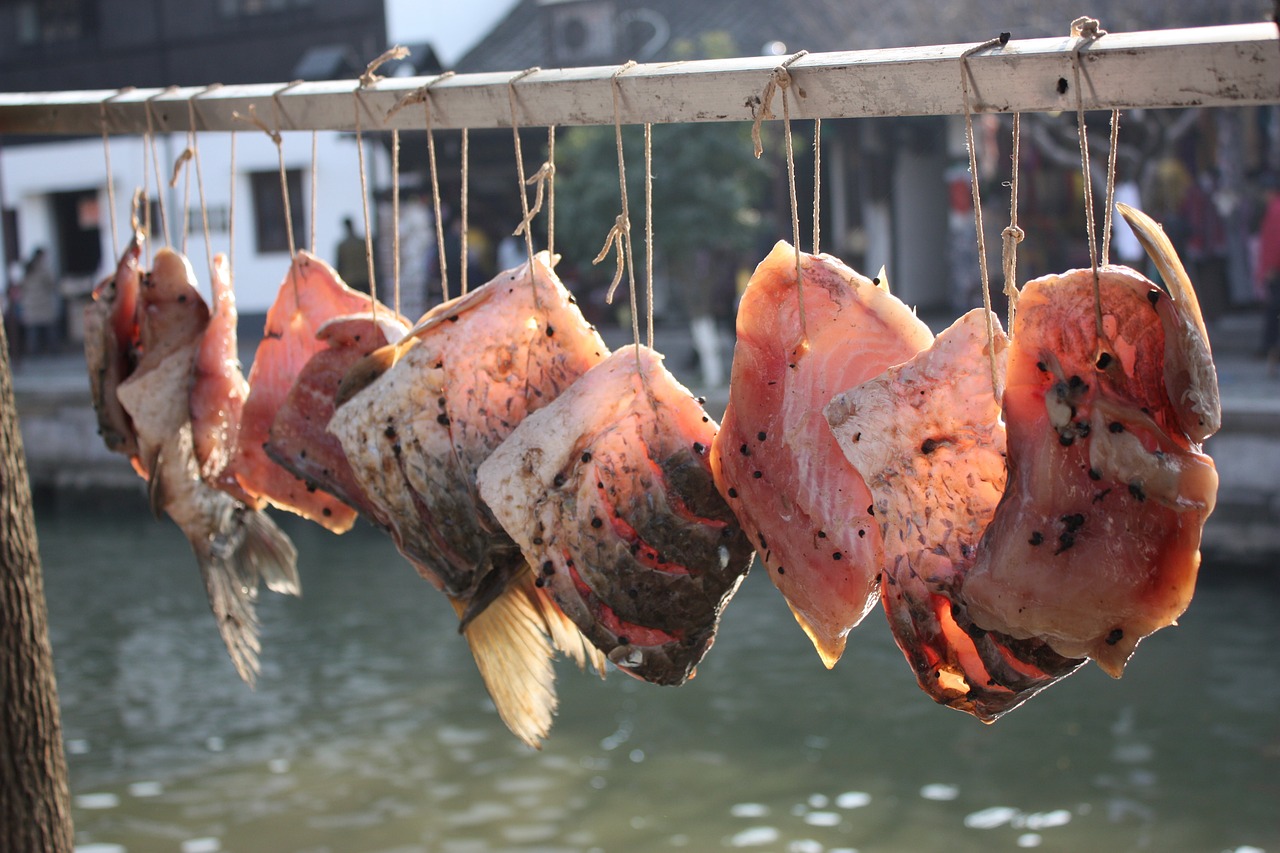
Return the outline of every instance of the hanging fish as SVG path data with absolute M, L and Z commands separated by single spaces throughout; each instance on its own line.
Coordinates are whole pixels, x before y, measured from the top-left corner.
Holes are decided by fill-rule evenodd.
M 135 370 L 139 356 L 139 328 L 138 303 L 141 286 L 140 258 L 143 244 L 141 232 L 135 232 L 120 258 L 115 272 L 97 285 L 92 294 L 92 301 L 85 307 L 83 330 L 92 401 L 97 416 L 99 433 L 109 449 L 136 460 L 138 452 L 136 432 L 117 396 L 118 386 Z
M 530 414 L 479 468 L 479 493 L 517 544 L 559 606 L 595 646 L 624 672 L 653 683 L 675 685 L 688 679 L 714 639 L 720 615 L 750 566 L 753 551 L 731 511 L 716 490 L 707 455 L 718 428 L 695 398 L 664 368 L 660 354 L 639 345 L 619 350 L 584 375 L 546 407 Z
M 311 357 L 298 375 L 276 414 L 265 448 L 268 457 L 312 487 L 321 489 L 386 528 L 389 524 L 366 497 L 355 476 L 339 441 L 328 429 L 342 380 L 355 364 L 375 350 L 401 339 L 409 330 L 389 313 L 381 310 L 375 319 L 371 312 L 334 318 L 320 327 L 315 337 L 326 346 Z
M 847 460 L 862 474 L 874 497 L 875 514 L 884 542 L 884 573 L 879 591 L 895 639 L 924 690 L 937 701 L 990 722 L 1080 666 L 1082 661 L 1056 655 L 1039 639 L 1019 639 L 976 628 L 963 606 L 960 591 L 976 557 L 979 540 L 990 522 L 1006 486 L 1006 437 L 999 399 L 1005 376 L 1008 342 L 995 317 L 991 315 L 992 337 L 988 344 L 986 312 L 976 308 L 940 334 L 928 349 L 857 387 L 836 395 L 824 410 L 834 435 Z
M 445 592 L 459 615 L 463 631 L 503 721 L 525 742 L 536 746 L 549 729 L 556 702 L 551 664 L 552 644 L 583 664 L 589 660 L 602 669 L 604 664 L 536 582 L 518 548 L 481 501 L 476 488 L 477 469 L 530 412 L 547 405 L 609 352 L 552 271 L 545 251 L 528 263 L 428 312 L 404 340 L 376 351 L 351 368 L 340 389 L 329 429 L 339 439 L 356 480 L 377 517 L 386 521 L 398 548 L 426 579 Z
M 900 300 L 829 255 L 800 254 L 802 284 L 796 285 L 796 249 L 780 241 L 755 271 L 743 295 L 737 314 L 737 332 L 728 405 L 721 428 L 712 445 L 710 459 L 717 486 L 739 519 L 774 584 L 780 590 L 826 666 L 832 667 L 843 652 L 847 635 L 874 604 L 884 554 L 866 483 L 841 452 L 821 411 L 833 396 L 913 356 L 933 340 L 929 329 Z
M 1019 300 L 1003 407 L 1008 425 L 1009 483 L 961 592 L 975 625 L 1014 636 L 1039 638 L 1064 657 L 1091 657 L 1110 675 L 1118 677 L 1141 638 L 1175 621 L 1191 601 L 1198 569 L 1201 530 L 1215 503 L 1218 480 L 1212 460 L 1202 452 L 1201 442 L 1217 429 L 1221 420 L 1216 375 L 1195 292 L 1169 241 L 1153 220 L 1125 205 L 1118 206 L 1163 275 L 1168 293 L 1127 267 L 1105 266 L 1099 272 L 1102 334 L 1098 334 L 1092 271 L 1077 270 L 1028 282 Z
M 315 335 L 320 327 L 332 318 L 369 311 L 370 297 L 348 287 L 327 263 L 305 251 L 298 251 L 267 315 L 263 337 L 253 360 L 248 379 L 249 394 L 243 408 L 238 450 L 230 468 L 242 489 L 262 504 L 266 502 L 314 521 L 336 533 L 346 532 L 354 523 L 355 511 L 333 496 L 313 488 L 269 458 L 264 448 L 278 413 L 299 374 L 312 356 L 326 347 Z M 380 305 L 376 310 L 403 323 L 390 309 Z
M 130 374 L 119 383 L 115 393 L 137 439 L 135 466 L 148 482 L 148 495 L 154 513 L 167 513 L 187 537 L 195 553 L 220 632 L 239 676 L 252 685 L 258 671 L 260 646 L 255 603 L 260 584 L 280 593 L 299 594 L 295 547 L 266 515 L 205 484 L 196 457 L 189 400 L 195 366 L 210 319 L 209 309 L 194 286 L 194 274 L 186 258 L 166 248 L 156 254 L 152 270 L 141 278 L 137 303 L 139 359 Z M 127 249 L 122 268 L 131 269 L 136 265 L 136 244 Z M 99 350 L 95 344 L 90 363 L 91 375 L 102 366 L 91 362 Z M 124 281 L 133 284 L 132 272 L 125 274 Z M 117 280 L 117 299 L 123 289 Z M 112 448 L 124 452 L 124 444 Z

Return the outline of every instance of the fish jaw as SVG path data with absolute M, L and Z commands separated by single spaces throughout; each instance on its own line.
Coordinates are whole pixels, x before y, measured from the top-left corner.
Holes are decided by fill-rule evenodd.
M 1160 226 L 1144 213 L 1120 202 L 1116 207 L 1131 227 L 1166 283 L 1172 302 L 1157 305 L 1165 331 L 1165 384 L 1183 432 L 1193 441 L 1199 443 L 1218 431 L 1222 425 L 1219 389 L 1207 331 L 1194 287 L 1171 242 Z
M 1169 399 L 1164 380 L 1166 341 L 1159 311 L 1161 292 L 1136 272 L 1120 267 L 1103 267 L 1099 278 L 1105 338 L 1096 338 L 1092 272 L 1080 270 L 1029 282 L 1021 295 L 1011 349 L 1005 411 L 1008 428 L 1009 485 L 980 546 L 977 560 L 965 579 L 961 598 L 976 625 L 1020 638 L 1040 638 L 1065 658 L 1091 657 L 1110 675 L 1119 676 L 1140 639 L 1174 622 L 1190 603 L 1198 568 L 1201 529 L 1215 501 L 1217 478 L 1210 460 L 1182 430 L 1176 402 Z
M 780 241 L 755 270 L 740 303 L 728 406 L 709 458 L 718 488 L 734 510 L 768 574 L 828 669 L 842 656 L 848 632 L 875 606 L 883 549 L 867 485 L 842 454 L 821 411 L 833 396 L 913 356 L 933 339 L 927 327 L 898 299 L 830 256 L 801 254 L 802 287 L 796 285 L 796 251 Z M 798 299 L 804 299 L 803 324 Z
M 690 392 L 665 370 L 658 355 L 646 347 L 627 347 L 596 366 L 547 407 L 531 414 L 479 468 L 479 491 L 559 607 L 590 642 L 626 674 L 653 683 L 675 685 L 688 680 L 713 641 L 719 617 L 750 565 L 751 548 L 715 487 L 705 455 L 717 428 Z

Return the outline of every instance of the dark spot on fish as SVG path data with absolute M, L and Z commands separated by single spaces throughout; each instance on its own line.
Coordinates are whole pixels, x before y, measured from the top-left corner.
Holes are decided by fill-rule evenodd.
M 322 515 L 329 518 L 332 514 L 331 508 L 326 507 L 322 509 Z
M 437 401 L 438 406 L 442 408 L 446 406 L 446 397 L 440 396 Z
M 553 326 L 548 325 L 546 329 L 546 336 L 550 337 L 554 336 L 555 331 Z
M 763 475 L 761 471 L 758 470 L 753 472 L 752 476 L 756 479 L 760 479 Z
M 857 432 L 853 437 L 853 441 L 855 442 L 859 442 L 861 437 L 861 432 Z
M 598 517 L 593 517 L 591 521 L 591 527 L 598 529 L 603 526 L 603 521 Z
M 459 315 L 452 315 L 446 318 L 448 322 L 455 323 L 459 320 Z
M 765 537 L 762 533 L 758 533 L 757 537 L 761 548 L 766 550 L 768 549 L 767 542 Z
M 866 533 L 865 529 L 859 528 L 857 533 L 858 533 L 859 538 L 864 538 L 866 534 Z
M 1068 531 L 1075 531 L 1081 528 L 1085 522 L 1084 514 L 1078 513 L 1062 516 L 1060 519 Z
M 827 534 L 823 531 L 822 532 L 821 530 L 817 532 L 817 537 L 823 539 L 827 538 Z
M 729 488 L 727 493 L 730 498 L 737 498 L 738 496 L 737 490 L 734 488 Z
M 565 474 L 561 473 L 557 473 L 553 479 L 553 484 L 556 488 L 563 486 L 566 480 Z
M 876 277 L 872 278 L 872 283 L 877 286 L 879 286 L 880 282 L 880 281 L 879 277 Z
M 531 540 L 532 544 L 539 546 L 543 544 L 544 540 L 540 537 L 533 537 Z
M 1037 369 L 1042 372 L 1048 372 L 1048 367 L 1044 361 L 1039 361 L 1035 364 Z
M 781 575 L 785 574 L 785 570 L 784 567 L 780 566 L 777 569 L 777 574 Z
M 628 596 L 633 599 L 637 599 L 639 595 L 638 589 L 634 588 L 630 588 L 626 591 Z
M 1116 434 L 1124 432 L 1125 428 L 1123 424 L 1117 421 L 1113 421 L 1108 426 L 1109 431 L 1114 434 Z
M 436 419 L 438 424 L 443 426 L 447 426 L 450 424 L 450 420 L 447 415 L 442 413 L 438 415 Z
M 394 439 L 397 434 L 396 430 L 394 426 L 389 425 L 385 428 L 384 433 L 385 437 L 389 439 Z
M 402 450 L 401 444 L 397 441 L 392 444 L 392 451 L 394 456 L 398 458 L 401 454 Z
M 439 362 L 436 362 L 433 369 L 437 369 L 438 370 L 443 368 L 443 362 L 441 361 L 437 361 Z
M 921 446 L 921 450 L 923 454 L 928 455 L 932 453 L 938 446 L 939 442 L 931 438 L 929 438 L 924 440 Z
M 767 439 L 767 435 L 765 431 L 761 431 L 757 433 L 757 439 L 762 442 Z
M 1091 425 L 1086 421 L 1080 421 L 1075 424 L 1076 429 L 1079 437 L 1084 438 L 1089 436 L 1091 432 Z
M 1065 77 L 1060 77 L 1057 82 L 1056 87 L 1057 92 L 1061 95 L 1066 93 L 1069 87 L 1069 83 Z
M 1070 549 L 1075 543 L 1075 534 L 1069 531 L 1065 531 L 1058 537 L 1059 546 L 1054 552 L 1055 556 L 1060 554 Z
M 604 486 L 603 482 L 598 481 L 597 484 L 597 488 L 603 490 Z
M 870 516 L 874 516 L 874 506 L 872 505 L 868 505 L 867 510 L 867 514 Z
M 1109 632 L 1105 640 L 1106 643 L 1113 646 L 1119 642 L 1125 634 L 1121 628 L 1115 628 Z
M 299 454 L 300 458 L 305 459 L 307 458 L 307 452 L 304 448 L 298 452 L 300 453 Z
M 1082 378 L 1078 375 L 1072 375 L 1068 380 L 1068 387 L 1073 390 L 1079 390 L 1084 384 Z
M 1028 541 L 1029 544 L 1033 546 L 1038 546 L 1043 543 L 1043 534 L 1039 531 L 1033 531 Z
M 590 462 L 592 458 L 591 452 L 583 452 L 580 458 L 581 463 L 585 464 Z
M 838 551 L 832 553 L 832 560 L 842 560 L 843 556 L 842 552 Z
M 1107 488 L 1096 493 L 1093 498 L 1093 503 L 1097 503 L 1102 501 L 1112 490 L 1111 488 Z
M 1098 369 L 1106 369 L 1112 361 L 1112 354 L 1103 351 L 1097 358 L 1096 365 Z
M 704 396 L 697 396 L 693 399 L 699 404 L 704 406 L 708 399 Z
M 1074 442 L 1074 436 L 1068 433 L 1060 434 L 1059 439 L 1060 445 L 1066 447 L 1072 446 Z
M 740 447 L 740 453 L 745 456 L 751 455 L 747 444 L 742 444 Z
M 545 579 L 541 576 L 534 579 L 535 587 L 539 588 L 543 588 L 545 585 Z
M 311 482 L 304 482 L 304 487 L 308 493 L 314 493 L 317 489 L 316 484 Z
M 181 303 L 185 303 L 187 300 L 187 295 L 183 294 L 178 297 L 178 302 Z
M 703 417 L 702 415 L 702 422 L 706 423 L 710 421 L 710 420 L 709 416 L 704 415 Z
M 1101 480 L 1102 476 L 1101 472 L 1093 468 L 1089 468 L 1088 475 L 1091 480 L 1096 481 Z
M 619 635 L 617 639 L 620 645 L 629 645 L 630 643 L 629 637 L 626 635 Z
M 578 302 L 575 296 L 569 293 L 568 300 L 569 304 L 575 305 L 579 303 Z
M 1129 483 L 1128 488 L 1130 494 L 1140 502 L 1144 502 L 1146 496 L 1141 484 L 1137 481 Z
M 550 575 L 554 574 L 555 570 L 554 565 L 549 559 L 542 564 L 542 569 L 545 574 Z
M 1160 296 L 1160 291 L 1157 289 L 1153 289 L 1147 292 L 1147 299 L 1153 307 L 1157 306 Z
M 693 449 L 695 453 L 700 455 L 705 451 L 705 446 L 700 442 L 694 442 Z
M 794 363 L 789 363 L 789 365 L 788 365 L 790 369 L 794 369 L 796 368 L 796 364 Z

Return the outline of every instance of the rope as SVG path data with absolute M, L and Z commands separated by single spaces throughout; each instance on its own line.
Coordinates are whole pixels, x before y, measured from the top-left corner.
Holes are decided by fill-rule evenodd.
M 758 160 L 763 154 L 763 147 L 761 139 L 761 125 L 764 120 L 772 119 L 776 117 L 771 110 L 772 98 L 779 85 L 789 86 L 790 78 L 786 70 L 793 63 L 807 54 L 808 50 L 802 50 L 789 57 L 773 70 L 759 99 L 751 101 L 751 106 L 753 113 L 752 137 L 755 155 Z
M 164 241 L 167 245 L 171 243 L 165 208 L 164 196 L 155 143 L 153 127 L 153 116 L 152 101 L 157 97 L 170 91 L 172 86 L 146 100 L 145 107 L 147 126 L 145 141 L 150 147 L 151 164 L 154 176 L 157 193 L 158 208 Z M 148 230 L 150 232 L 150 207 L 148 206 L 147 212 Z
M 610 244 L 617 250 L 617 269 L 605 300 L 611 304 L 617 287 L 621 280 L 625 263 L 628 279 L 633 340 L 636 346 L 637 372 L 641 370 L 639 355 L 640 337 L 639 330 L 638 301 L 635 284 L 633 250 L 630 232 L 629 207 L 620 114 L 620 76 L 637 64 L 634 60 L 629 60 L 613 72 L 611 83 L 620 194 L 621 211 L 607 237 L 605 246 L 593 263 L 598 263 L 607 255 Z
M 547 185 L 548 214 L 547 221 L 547 247 L 549 255 L 554 261 L 555 255 L 554 249 L 555 237 L 555 177 L 556 173 L 555 158 L 556 126 L 551 124 L 548 128 L 548 151 L 547 160 L 543 167 L 547 169 L 546 181 Z
M 645 231 L 646 293 L 647 309 L 646 313 L 647 325 L 647 345 L 652 349 L 654 345 L 653 269 L 653 214 L 652 165 L 652 123 L 645 123 L 644 128 L 645 192 Z
M 1082 179 L 1086 218 L 1086 225 L 1093 281 L 1096 334 L 1100 342 L 1104 335 L 1100 287 L 1098 252 L 1088 145 L 1083 103 L 1080 54 L 1084 47 L 1106 34 L 1101 28 L 1098 20 L 1084 16 L 1072 21 L 1071 32 L 1078 42 L 1072 54 L 1072 63 L 1077 107 L 1078 137 L 1081 153 Z
M 182 254 L 186 255 L 186 246 L 189 228 L 190 188 L 190 168 L 183 172 L 183 167 L 189 163 L 193 156 L 192 144 L 193 130 L 189 128 L 187 132 L 188 144 L 176 159 L 168 185 L 171 190 L 176 187 L 180 174 L 185 174 L 183 205 L 183 212 L 180 248 Z
M 211 277 L 215 274 L 209 220 L 198 149 L 198 141 L 196 133 L 197 119 L 196 121 L 195 96 L 188 100 L 188 106 L 190 130 L 190 149 L 195 166 L 198 193 L 204 238 L 206 247 L 206 257 Z M 206 92 L 219 86 L 215 84 L 204 91 Z
M 392 129 L 392 196 L 393 254 L 393 307 L 396 314 L 401 314 L 401 284 L 400 280 L 401 270 L 400 247 L 400 197 L 399 176 L 400 142 L 398 129 Z
M 460 290 L 462 294 L 468 293 L 468 270 L 469 266 L 468 247 L 468 229 L 469 157 L 469 133 L 467 128 L 463 128 L 461 132 L 461 188 L 460 192 L 461 262 Z
M 789 72 L 781 67 L 775 71 L 775 76 L 781 76 L 777 86 L 782 89 L 784 140 L 787 167 L 792 229 L 792 243 L 795 255 L 796 291 L 802 344 L 808 342 L 806 314 L 803 297 L 802 260 L 799 233 L 798 206 L 788 93 L 791 82 Z
M 516 111 L 515 83 L 541 69 L 536 66 L 517 73 L 508 82 L 508 97 L 512 128 L 520 199 L 522 212 L 522 224 L 529 220 L 529 206 L 526 190 L 526 179 Z M 532 236 L 529 228 L 524 228 L 524 236 L 535 307 L 540 307 L 534 272 Z
M 313 130 L 311 137 L 311 170 L 310 193 L 310 250 L 313 255 L 317 253 L 316 223 L 317 219 L 318 177 L 318 131 Z
M 821 118 L 816 118 L 814 122 L 814 176 L 813 199 L 813 229 L 812 252 L 815 256 L 820 253 L 820 217 L 821 195 L 821 133 L 822 123 Z
M 963 51 L 960 58 L 960 70 L 965 120 L 966 142 L 968 150 L 978 249 L 978 255 L 990 368 L 993 392 L 998 400 L 1003 394 L 999 385 L 994 348 L 994 329 L 992 318 L 989 278 L 978 170 L 974 140 L 969 82 L 970 72 L 968 59 L 971 55 L 998 45 L 1003 46 L 1009 40 L 1006 33 Z
M 235 206 L 237 177 L 236 168 L 236 133 L 233 129 L 230 133 L 230 186 L 228 212 L 228 272 L 234 287 Z
M 443 301 L 449 300 L 447 269 L 444 242 L 444 228 L 441 210 L 433 120 L 430 97 L 430 89 L 436 84 L 455 75 L 453 71 L 448 71 L 436 76 L 433 80 L 407 95 L 394 105 L 384 118 L 384 123 L 403 108 L 411 104 L 421 102 L 424 110 L 424 121 L 427 138 L 429 159 L 429 174 L 431 183 L 438 257 Z M 462 250 L 465 256 L 466 249 L 465 243 Z
M 100 119 L 103 143 L 109 207 L 109 216 L 113 254 L 113 258 L 119 259 L 120 254 L 118 240 L 116 214 L 116 200 L 113 171 L 111 162 L 106 103 L 134 89 L 126 86 L 100 103 Z
M 1004 292 L 1008 301 L 1008 331 L 1011 336 L 1016 312 L 1017 300 L 1020 294 L 1017 283 L 1017 247 L 1025 238 L 1025 232 L 1018 224 L 1018 213 L 1020 150 L 1020 112 L 1013 115 L 1010 193 L 1010 224 L 1002 232 L 1003 243 L 1002 250 L 1004 285 Z
M 358 157 L 358 167 L 361 189 L 361 197 L 365 235 L 366 262 L 370 288 L 370 302 L 373 319 L 377 321 L 377 305 L 375 273 L 373 257 L 372 234 L 370 223 L 368 193 L 360 114 L 360 86 L 353 90 L 354 129 L 356 137 Z
M 1117 161 L 1119 123 L 1120 113 L 1118 109 L 1113 109 L 1111 115 L 1106 194 L 1106 203 L 1104 219 L 1104 229 L 1102 251 L 1102 264 L 1109 264 L 1109 256 L 1112 233 L 1112 224 L 1114 204 L 1114 197 Z

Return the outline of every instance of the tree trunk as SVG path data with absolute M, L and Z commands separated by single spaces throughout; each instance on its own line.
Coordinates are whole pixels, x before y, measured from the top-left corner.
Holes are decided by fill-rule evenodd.
M 30 488 L 15 405 L 7 344 L 0 328 L 0 850 L 21 853 L 72 853 L 73 837 L 65 758 Z

